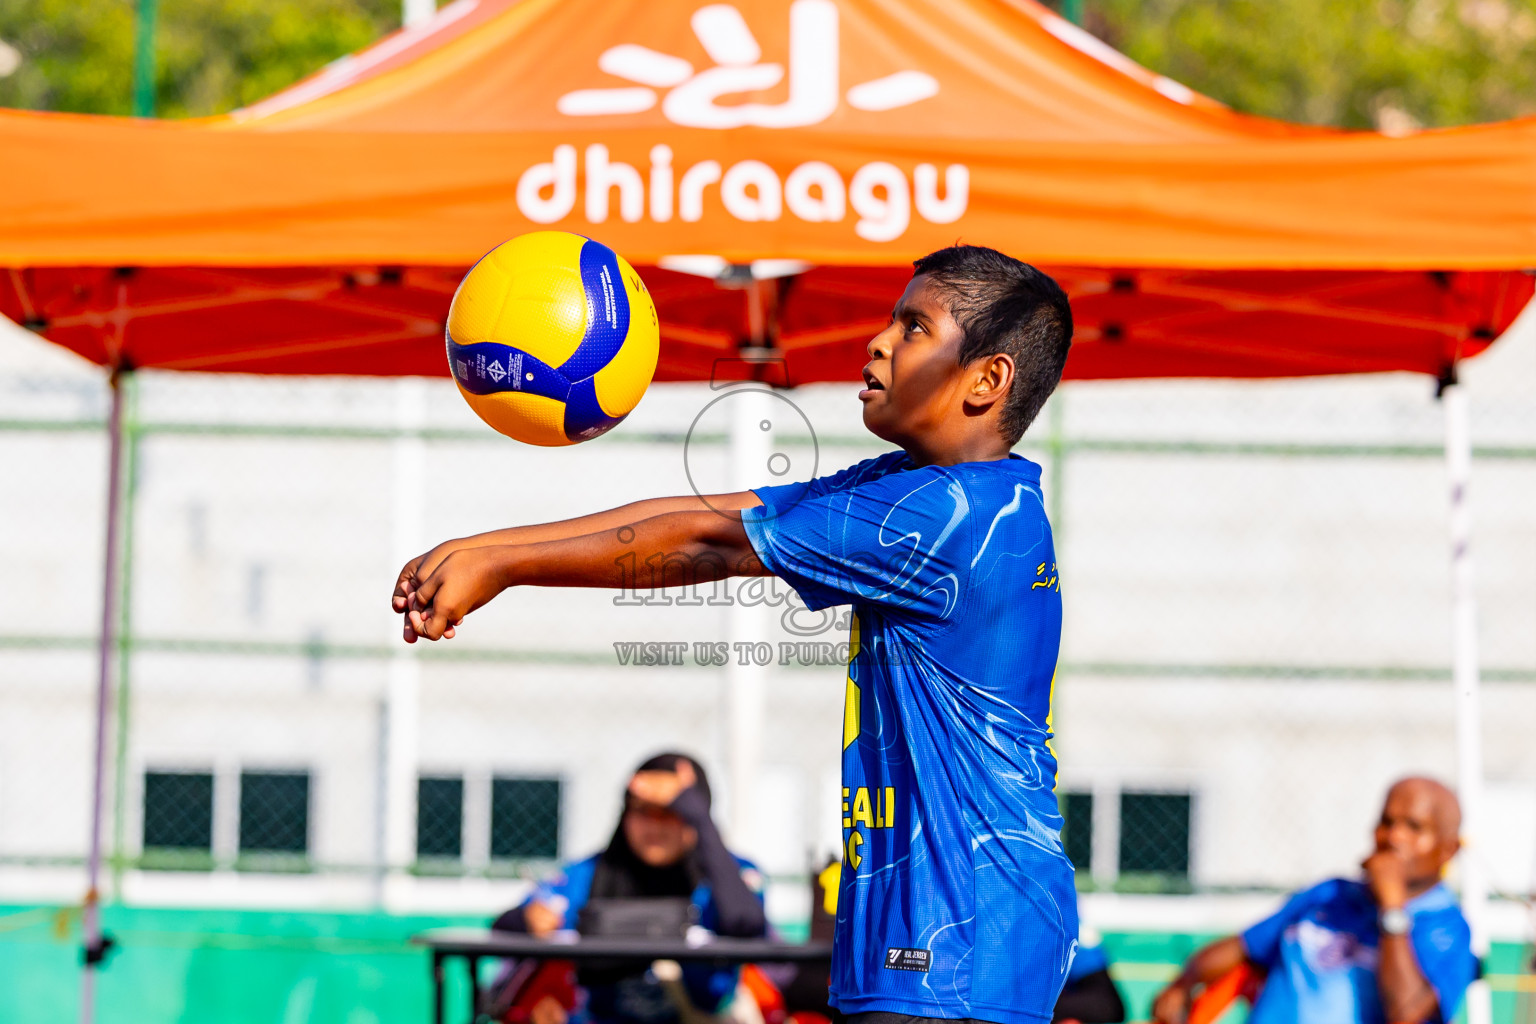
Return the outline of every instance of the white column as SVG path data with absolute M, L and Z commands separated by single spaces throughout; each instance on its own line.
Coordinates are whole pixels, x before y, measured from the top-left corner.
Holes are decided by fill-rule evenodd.
M 1118 780 L 1097 779 L 1092 788 L 1092 821 L 1090 859 L 1090 874 L 1096 886 L 1111 891 L 1119 876 L 1120 811 L 1120 786 Z
M 238 751 L 227 750 L 217 757 L 213 766 L 214 786 L 211 831 L 211 842 L 213 859 L 219 870 L 229 872 L 228 877 L 234 877 L 233 869 L 240 852 L 239 840 L 241 780 L 241 759 Z
M 1463 815 L 1462 833 L 1464 848 L 1458 866 L 1462 890 L 1462 907 L 1472 931 L 1473 952 L 1481 958 L 1487 955 L 1489 944 L 1486 914 L 1489 891 L 1485 857 L 1478 844 L 1483 833 L 1482 810 L 1483 776 L 1479 665 L 1474 569 L 1470 546 L 1471 532 L 1470 490 L 1472 457 L 1469 398 L 1464 387 L 1454 383 L 1442 389 L 1445 418 L 1445 444 L 1449 484 L 1449 525 L 1451 557 L 1453 669 L 1457 750 L 1457 787 Z M 1488 1024 L 1491 1020 L 1491 994 L 1485 981 L 1477 981 L 1469 988 L 1466 998 L 1467 1024 Z
M 462 855 L 463 865 L 469 869 L 483 869 L 490 863 L 492 791 L 493 777 L 489 768 L 485 767 L 466 768 L 464 774 Z
M 737 644 L 769 643 L 772 610 L 765 603 L 743 604 L 738 585 L 736 601 L 728 608 L 731 658 L 726 674 L 727 741 L 726 745 L 729 803 L 729 839 L 738 846 L 750 843 L 754 836 L 757 788 L 761 770 L 767 681 L 771 667 L 756 664 L 750 657 L 744 665 Z M 730 456 L 733 485 L 738 491 L 759 486 L 771 479 L 767 465 L 773 450 L 773 416 L 780 404 L 765 389 L 755 387 L 742 390 L 728 402 L 732 410 Z
M 389 874 L 384 893 L 384 904 L 392 908 L 407 898 L 413 877 L 407 871 L 414 862 L 418 763 L 420 666 L 415 645 L 406 645 L 401 638 L 399 618 L 390 618 L 389 640 L 394 652 L 388 663 L 384 729 L 384 851 Z M 424 550 L 423 501 L 425 446 L 421 438 L 404 434 L 421 429 L 425 419 L 425 384 L 419 378 L 403 378 L 396 382 L 396 426 L 403 434 L 392 442 L 393 467 L 391 563 L 397 567 Z

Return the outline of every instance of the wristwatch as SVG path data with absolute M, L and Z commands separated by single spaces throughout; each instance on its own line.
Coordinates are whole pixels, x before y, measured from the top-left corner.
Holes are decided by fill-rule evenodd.
M 1397 936 L 1407 935 L 1410 930 L 1411 920 L 1409 915 L 1405 909 L 1398 907 L 1383 909 L 1378 916 L 1379 928 L 1383 934 Z

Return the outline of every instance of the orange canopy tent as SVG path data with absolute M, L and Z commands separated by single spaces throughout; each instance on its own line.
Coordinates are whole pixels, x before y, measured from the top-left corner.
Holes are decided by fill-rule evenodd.
M 997 246 L 1051 269 L 1071 292 L 1079 326 L 1068 376 L 1282 375 L 1404 369 L 1436 373 L 1489 345 L 1529 298 L 1536 257 L 1536 121 L 1392 137 L 1322 131 L 1242 116 L 1138 67 L 1030 0 L 744 0 L 734 5 L 686 0 L 457 0 L 423 26 L 401 32 L 270 99 L 230 116 L 180 124 L 0 111 L 0 311 L 89 358 L 108 365 L 286 373 L 445 374 L 441 327 L 456 279 L 477 256 L 507 236 L 548 225 L 599 237 L 643 269 L 665 324 L 659 380 L 751 375 L 752 362 L 781 350 L 772 378 L 788 383 L 855 378 L 865 340 L 885 319 L 912 257 L 958 239 Z

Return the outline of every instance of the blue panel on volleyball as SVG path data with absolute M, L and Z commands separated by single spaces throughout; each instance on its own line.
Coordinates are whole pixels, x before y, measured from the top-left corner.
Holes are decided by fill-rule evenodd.
M 565 402 L 571 384 L 563 374 L 534 357 L 514 347 L 494 342 L 460 345 L 448 336 L 449 358 L 457 380 L 466 391 L 476 395 L 485 395 L 515 391 L 529 393 Z
M 574 441 L 585 441 L 604 433 L 620 422 L 624 418 L 609 415 L 601 407 L 597 399 L 594 380 L 590 376 L 571 385 L 566 400 L 566 407 L 563 428 L 567 437 Z
M 619 351 L 628 336 L 630 321 L 630 308 L 617 259 L 613 251 L 599 243 L 588 240 L 582 247 L 580 255 L 580 271 L 587 302 L 587 324 L 583 339 L 575 351 L 559 368 L 562 375 L 569 381 L 579 381 L 590 377 L 609 363 Z

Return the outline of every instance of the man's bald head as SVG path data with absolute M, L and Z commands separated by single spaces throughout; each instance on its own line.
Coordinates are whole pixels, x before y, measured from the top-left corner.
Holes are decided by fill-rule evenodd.
M 1453 792 L 1442 783 L 1431 778 L 1415 776 L 1398 780 L 1388 791 L 1375 832 L 1375 843 L 1378 853 L 1389 851 L 1402 858 L 1410 889 L 1416 895 L 1440 879 L 1446 864 L 1459 852 L 1461 816 L 1459 802 Z
M 1431 809 L 1430 814 L 1442 840 L 1459 841 L 1461 825 L 1461 808 L 1455 792 L 1438 780 L 1424 776 L 1410 776 L 1399 780 L 1390 787 L 1387 796 L 1387 803 L 1391 802 L 1394 794 L 1414 803 L 1421 803 Z

